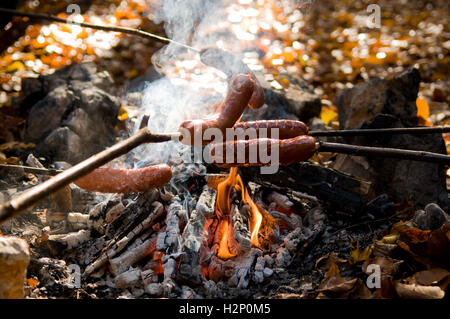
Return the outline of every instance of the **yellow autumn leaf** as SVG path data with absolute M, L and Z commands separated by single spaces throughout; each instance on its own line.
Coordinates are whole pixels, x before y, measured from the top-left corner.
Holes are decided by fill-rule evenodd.
M 321 113 L 320 116 L 322 121 L 327 125 L 332 121 L 336 121 L 338 118 L 338 113 L 331 109 L 323 108 Z
M 8 142 L 1 144 L 0 145 L 0 152 L 6 151 L 10 151 L 18 148 L 22 148 L 24 149 L 31 148 L 35 147 L 35 144 L 31 143 L 27 143 L 12 141 L 13 142 Z
M 381 242 L 387 244 L 395 244 L 397 241 L 399 237 L 399 235 L 395 234 L 385 235 L 381 240 Z
M 123 106 L 121 106 L 118 113 L 118 118 L 120 121 L 124 121 L 128 119 L 129 117 L 129 116 L 126 110 Z
M 416 101 L 417 111 L 417 117 L 421 117 L 422 119 L 427 120 L 430 114 L 429 107 L 426 99 L 422 97 L 418 97 Z
M 351 242 L 351 244 L 352 250 L 349 261 L 350 264 L 355 264 L 361 261 L 363 261 L 367 260 L 370 256 L 372 252 L 373 248 L 373 246 L 368 246 L 363 250 L 361 251 L 359 247 L 359 243 L 358 241 L 355 248 Z
M 7 73 L 8 72 L 10 72 L 21 71 L 25 69 L 25 67 L 23 63 L 19 61 L 16 61 L 12 63 L 6 68 Z
M 17 157 L 12 157 L 6 158 L 4 159 L 0 157 L 0 164 L 16 164 L 21 160 Z M 2 152 L 1 154 L 3 154 Z

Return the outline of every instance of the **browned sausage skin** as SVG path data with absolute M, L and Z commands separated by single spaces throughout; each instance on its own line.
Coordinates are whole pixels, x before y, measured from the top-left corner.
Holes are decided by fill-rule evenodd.
M 87 175 L 75 181 L 74 183 L 81 188 L 92 191 L 107 193 L 118 193 L 139 192 L 143 192 L 153 188 L 167 184 L 170 180 L 172 176 L 172 172 L 171 167 L 166 164 L 161 164 L 138 169 L 124 169 L 102 168 L 98 168 Z
M 302 135 L 308 135 L 308 128 L 305 123 L 300 121 L 290 120 L 263 120 L 261 121 L 239 122 L 234 125 L 232 129 L 238 130 L 238 129 L 242 130 L 255 129 L 256 131 L 257 138 L 270 138 L 287 139 L 296 137 Z M 272 129 L 278 129 L 278 136 L 272 136 Z M 263 129 L 267 129 L 267 135 L 262 136 L 261 131 Z
M 233 79 L 234 76 L 238 74 L 249 74 L 255 83 L 255 87 L 250 100 L 248 103 L 249 107 L 253 109 L 257 109 L 264 105 L 265 99 L 264 91 L 255 75 L 248 67 L 248 66 L 230 52 L 217 48 L 211 47 L 202 49 L 200 53 L 200 59 L 204 64 L 218 69 L 226 74 L 229 79 Z
M 249 75 L 241 74 L 235 76 L 229 87 L 226 98 L 219 107 L 220 113 L 216 114 L 209 118 L 203 119 L 185 121 L 180 125 L 179 130 L 182 134 L 180 140 L 183 144 L 190 145 L 199 145 L 195 139 L 195 134 L 200 134 L 200 145 L 206 145 L 212 141 L 204 138 L 203 138 L 205 131 L 210 128 L 218 128 L 224 133 L 226 128 L 231 128 L 241 116 L 251 97 L 254 87 L 254 82 Z
M 307 160 L 314 155 L 316 148 L 316 140 L 314 137 L 302 135 L 294 138 L 282 140 L 265 138 L 248 140 L 230 141 L 223 143 L 219 143 L 211 145 L 210 156 L 210 160 L 215 164 L 221 167 L 252 166 L 265 166 L 270 165 L 266 158 L 262 158 L 262 154 L 267 154 L 268 157 L 272 157 L 276 147 L 279 151 L 278 164 L 283 166 Z M 230 153 L 234 155 L 234 158 L 229 158 Z M 237 158 L 243 155 L 243 161 Z

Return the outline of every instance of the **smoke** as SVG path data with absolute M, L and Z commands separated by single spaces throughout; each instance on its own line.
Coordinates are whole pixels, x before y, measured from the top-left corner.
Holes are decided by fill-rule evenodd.
M 153 6 L 156 11 L 152 19 L 157 23 L 164 22 L 165 31 L 168 37 L 173 40 L 193 47 L 196 47 L 204 44 L 201 37 L 198 37 L 204 27 L 208 27 L 212 22 L 212 17 L 216 17 L 223 9 L 221 0 L 164 0 Z M 175 44 L 171 43 L 166 46 L 158 52 L 152 56 L 152 61 L 156 68 L 161 70 L 167 62 L 177 59 L 181 54 L 185 53 L 186 49 Z

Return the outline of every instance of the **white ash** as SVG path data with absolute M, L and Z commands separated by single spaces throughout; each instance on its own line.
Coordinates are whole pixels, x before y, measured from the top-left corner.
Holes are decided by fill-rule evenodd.
M 152 283 L 157 283 L 158 281 L 158 277 L 155 272 L 151 269 L 148 269 L 141 272 L 141 279 L 145 287 Z
M 111 271 L 116 276 L 121 273 L 125 271 L 145 257 L 153 239 L 154 238 L 150 238 L 142 242 L 138 239 L 135 244 L 131 246 L 122 254 L 116 258 L 110 259 Z
M 164 291 L 164 288 L 162 283 L 151 283 L 145 287 L 145 291 L 151 296 L 155 297 L 159 297 L 163 295 Z
M 273 191 L 267 197 L 267 199 L 271 202 L 273 202 L 280 207 L 286 210 L 287 210 L 291 209 L 294 205 L 292 201 L 285 195 L 283 195 L 277 192 Z
M 240 209 L 235 205 L 233 205 L 231 220 L 232 222 L 234 232 L 234 237 L 239 244 L 240 244 L 241 252 L 251 250 L 251 234 L 249 228 L 249 222 L 250 212 L 249 207 L 245 205 Z
M 198 297 L 198 296 L 193 289 L 187 286 L 182 286 L 181 289 L 182 289 L 181 296 L 179 296 L 183 299 L 197 299 Z
M 279 224 L 283 224 L 287 226 L 290 230 L 292 230 L 302 225 L 302 219 L 298 216 L 294 214 L 293 213 L 290 217 L 284 213 L 273 210 L 272 209 L 269 213 L 277 222 Z
M 176 262 L 174 259 L 170 258 L 163 264 L 164 274 L 164 281 L 168 281 L 169 279 L 173 279 L 175 275 L 176 271 Z
M 248 252 L 242 255 L 236 260 L 232 261 L 234 264 L 234 273 L 229 280 L 228 284 L 232 286 L 236 286 L 237 288 L 244 289 L 248 287 L 251 275 L 251 269 L 254 262 L 256 258 L 262 256 L 262 251 L 258 249 L 254 248 Z
M 164 208 L 160 202 L 154 201 L 151 205 L 152 209 L 148 217 L 144 220 L 129 233 L 125 236 L 117 241 L 113 239 L 107 246 L 107 251 L 105 252 L 91 264 L 87 267 L 84 273 L 84 276 L 87 276 L 105 264 L 107 260 L 112 258 L 119 253 L 138 235 L 145 230 L 150 229 L 152 231 L 151 227 L 156 219 L 162 215 Z M 136 244 L 140 244 L 140 242 L 136 240 Z
M 118 288 L 125 288 L 140 287 L 142 284 L 141 270 L 137 269 L 131 269 L 115 277 L 114 282 L 115 286 Z
M 267 268 L 264 268 L 263 273 L 264 277 L 271 277 L 273 273 L 273 270 L 269 268 L 265 267 Z
M 196 205 L 196 210 L 202 213 L 206 218 L 211 217 L 214 215 L 215 209 L 215 205 L 217 193 L 217 191 L 205 185 L 203 188 L 202 193 L 201 193 Z
M 122 202 L 121 200 L 120 202 L 107 211 L 105 218 L 105 222 L 108 223 L 112 222 L 115 218 L 116 218 L 124 211 L 125 207 Z
M 180 245 L 179 221 L 180 215 L 184 215 L 187 214 L 182 205 L 180 199 L 176 196 L 168 207 L 168 211 L 166 221 L 166 230 L 158 234 L 156 246 L 157 250 L 166 252 L 166 254 L 170 254 L 178 252 Z
M 201 283 L 203 280 L 202 271 L 200 261 L 201 250 L 203 239 L 203 230 L 205 221 L 205 217 L 200 211 L 194 210 L 191 214 L 191 216 L 183 232 L 181 246 L 181 253 L 182 253 L 178 269 L 178 274 L 179 278 L 196 283 Z
M 86 242 L 91 238 L 89 230 L 80 230 L 80 231 L 62 235 L 50 235 L 49 237 L 49 241 L 58 243 L 62 245 L 66 248 L 68 249 L 72 249 L 77 247 Z
M 288 250 L 284 247 L 280 247 L 277 251 L 277 254 L 275 259 L 275 263 L 277 267 L 282 268 L 289 266 L 292 261 L 293 258 L 292 257 Z

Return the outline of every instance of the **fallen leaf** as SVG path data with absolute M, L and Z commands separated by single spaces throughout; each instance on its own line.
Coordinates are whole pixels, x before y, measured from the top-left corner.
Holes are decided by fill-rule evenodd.
M 396 297 L 393 279 L 393 277 L 397 272 L 399 267 L 402 262 L 398 260 L 392 259 L 388 257 L 377 256 L 377 257 L 366 260 L 362 266 L 363 272 L 370 276 L 374 273 L 375 268 L 371 267 L 369 270 L 369 266 L 374 265 L 378 265 L 381 278 L 379 283 L 381 287 L 377 287 L 377 292 L 376 296 L 383 298 L 392 298 Z
M 416 100 L 417 112 L 417 117 L 420 117 L 426 121 L 429 117 L 430 116 L 430 112 L 428 104 L 426 99 L 422 97 L 418 97 Z
M 13 141 L 12 142 L 8 142 L 3 144 L 0 144 L 0 152 L 9 151 L 20 148 L 26 149 L 35 147 L 35 144 L 31 143 L 25 143 Z
M 407 285 L 409 284 L 404 284 L 396 282 L 395 287 L 397 293 L 400 298 L 405 299 L 441 299 L 445 296 L 445 292 L 439 287 L 433 286 L 425 286 L 413 284 Z
M 33 278 L 28 278 L 27 280 L 26 278 L 26 282 L 33 290 L 39 283 L 39 281 Z
M 428 270 L 417 272 L 415 275 L 416 282 L 421 285 L 429 286 L 430 285 L 435 285 L 450 276 L 450 272 L 442 268 L 433 268 Z
M 355 264 L 359 262 L 367 260 L 370 256 L 372 252 L 373 246 L 367 246 L 364 250 L 360 250 L 359 246 L 359 242 L 357 242 L 356 247 L 356 248 L 353 246 L 352 241 L 350 244 L 352 248 L 349 261 L 350 264 Z

